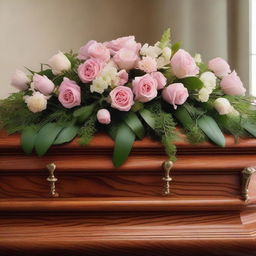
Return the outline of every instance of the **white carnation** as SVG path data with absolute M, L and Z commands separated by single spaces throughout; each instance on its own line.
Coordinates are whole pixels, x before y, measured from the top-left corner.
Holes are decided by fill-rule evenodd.
M 170 64 L 170 59 L 166 59 L 165 57 L 161 56 L 156 59 L 157 64 L 157 68 L 160 69 L 169 64 Z
M 25 96 L 24 98 L 25 102 L 27 105 L 30 111 L 36 113 L 36 112 L 40 112 L 46 109 L 47 107 L 47 100 L 46 96 L 39 92 L 33 92 L 32 96 Z
M 214 102 L 214 106 L 216 110 L 217 110 L 220 115 L 223 115 L 230 114 L 234 109 L 228 100 L 229 99 L 223 98 L 217 98 Z
M 209 99 L 209 95 L 210 95 L 212 91 L 207 88 L 204 87 L 200 89 L 198 93 L 198 100 L 201 102 L 207 102 Z
M 202 73 L 200 77 L 200 79 L 203 83 L 205 88 L 209 89 L 210 90 L 214 90 L 216 87 L 216 76 L 211 72 L 207 71 L 207 72 Z
M 148 56 L 153 58 L 157 58 L 162 52 L 161 47 L 160 49 L 157 45 L 151 46 L 147 45 L 149 44 L 144 44 L 141 49 L 140 52 L 140 54 L 144 56 Z
M 95 92 L 102 94 L 104 91 L 104 90 L 108 88 L 109 84 L 102 76 L 100 76 L 93 80 L 93 82 L 91 86 L 90 85 L 90 90 L 92 93 Z

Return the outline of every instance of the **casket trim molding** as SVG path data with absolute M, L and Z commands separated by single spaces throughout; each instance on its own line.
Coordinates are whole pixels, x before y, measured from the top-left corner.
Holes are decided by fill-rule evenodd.
M 248 167 L 244 169 L 243 168 L 242 175 L 242 196 L 245 201 L 248 201 L 250 199 L 249 194 L 249 185 L 251 181 L 252 176 L 255 172 L 256 174 L 256 168 L 254 167 Z

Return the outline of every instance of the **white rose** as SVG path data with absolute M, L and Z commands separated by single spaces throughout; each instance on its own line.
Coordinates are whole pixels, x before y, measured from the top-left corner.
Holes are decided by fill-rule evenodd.
M 107 81 L 102 78 L 104 77 L 99 76 L 101 77 L 96 77 L 98 78 L 94 79 L 92 85 L 90 86 L 90 90 L 92 93 L 95 92 L 102 94 L 103 93 L 105 89 L 107 89 L 109 85 Z
M 214 101 L 214 106 L 216 110 L 217 110 L 220 115 L 224 115 L 229 114 L 233 111 L 233 108 L 229 101 L 225 98 L 219 98 Z
M 161 48 L 159 48 L 156 44 L 153 46 L 149 46 L 148 44 L 144 44 L 141 49 L 140 52 L 140 54 L 144 56 L 148 56 L 154 58 L 158 57 L 161 53 L 162 52 Z
M 203 73 L 202 73 L 200 77 L 200 80 L 204 83 L 204 87 L 210 89 L 208 90 L 212 90 L 216 88 L 216 75 L 215 77 L 214 73 L 208 71 Z
M 51 57 L 48 61 L 48 63 L 52 69 L 53 74 L 55 74 L 56 75 L 68 70 L 71 68 L 71 64 L 68 58 L 60 51 L 59 52 L 59 53 Z
M 27 105 L 30 111 L 36 113 L 36 112 L 40 112 L 46 109 L 47 107 L 47 100 L 46 96 L 39 92 L 33 92 L 32 96 L 25 96 L 24 98 L 25 102 Z
M 24 90 L 28 89 L 28 86 L 29 80 L 26 74 L 22 71 L 17 69 L 13 75 L 12 74 L 11 81 L 11 85 L 20 90 Z
M 200 89 L 198 93 L 198 100 L 201 102 L 207 102 L 209 99 L 209 95 L 210 95 L 212 91 L 207 88 L 204 88 L 204 87 Z
M 165 47 L 162 51 L 162 55 L 166 60 L 170 60 L 172 54 L 172 50 L 168 47 Z
M 196 55 L 195 53 L 194 59 L 196 63 L 201 63 L 202 61 L 201 55 L 197 53 Z

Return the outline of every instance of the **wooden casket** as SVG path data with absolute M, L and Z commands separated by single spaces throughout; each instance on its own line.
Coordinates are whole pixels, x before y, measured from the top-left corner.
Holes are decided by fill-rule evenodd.
M 97 135 L 88 146 L 82 147 L 74 141 L 69 144 L 53 147 L 46 156 L 42 157 L 24 155 L 19 144 L 19 135 L 7 136 L 3 131 L 0 135 L 0 255 L 73 255 L 116 255 L 120 256 L 129 255 L 170 255 L 174 256 L 179 255 L 214 255 L 219 256 L 256 255 L 256 168 L 256 139 L 241 140 L 237 145 L 232 137 L 226 137 L 226 148 L 220 148 L 209 143 L 191 145 L 184 142 L 177 142 L 178 152 L 178 159 L 171 170 L 162 166 L 167 158 L 161 145 L 148 138 L 135 143 L 131 156 L 121 168 L 114 168 L 111 159 L 113 141 L 104 134 Z

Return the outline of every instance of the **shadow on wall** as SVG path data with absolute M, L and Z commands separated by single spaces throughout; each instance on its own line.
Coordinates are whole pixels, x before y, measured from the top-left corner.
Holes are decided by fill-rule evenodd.
M 6 97 L 12 89 L 9 84 L 9 77 L 16 68 L 22 69 L 23 65 L 38 70 L 40 62 L 45 63 L 49 57 L 59 50 L 66 51 L 70 49 L 77 51 L 79 47 L 91 39 L 102 41 L 110 40 L 120 36 L 135 34 L 137 41 L 153 43 L 159 39 L 163 30 L 171 26 L 173 41 L 182 41 L 183 47 L 192 53 L 201 52 L 205 61 L 215 56 L 227 58 L 231 55 L 228 49 L 228 20 L 227 16 L 228 10 L 228 1 L 224 0 L 130 0 L 123 1 L 117 0 L 49 0 L 40 1 L 28 0 L 0 0 L 0 30 L 1 34 L 0 41 L 1 60 L 0 65 L 2 73 L 0 80 L 0 98 Z M 241 0 L 232 0 L 232 2 L 241 2 Z

